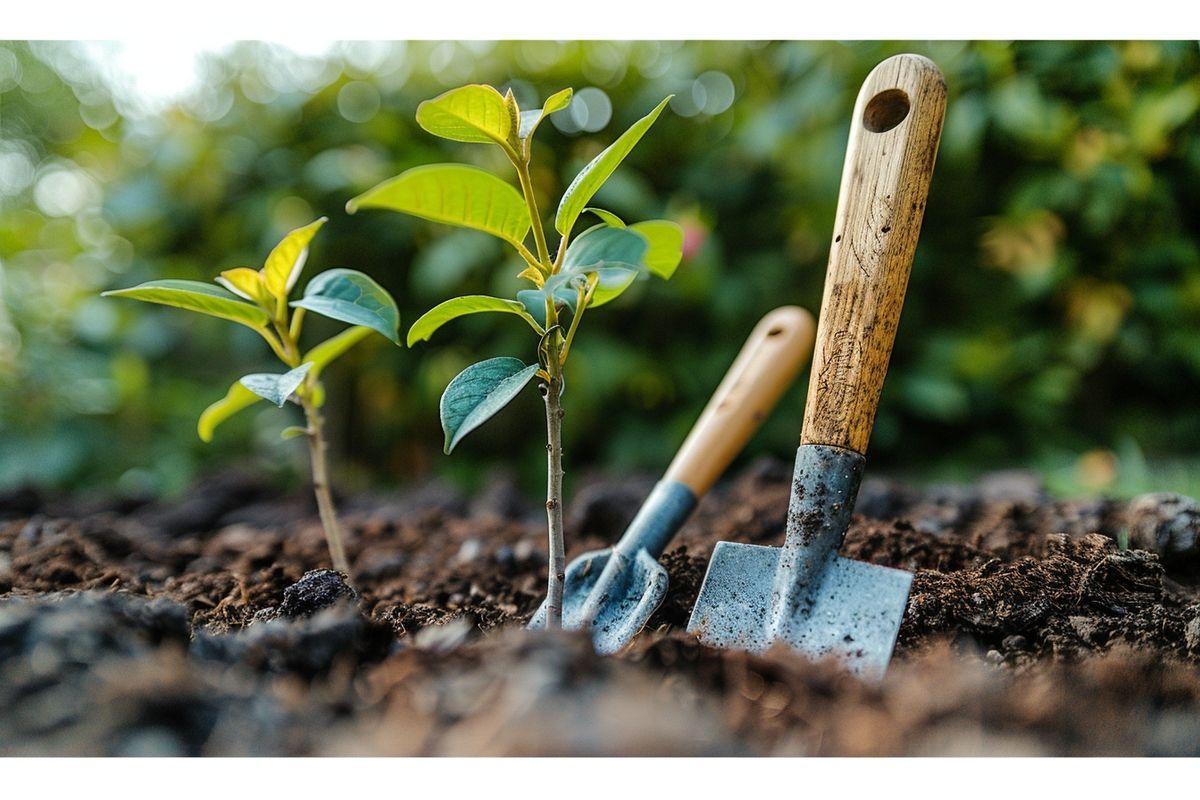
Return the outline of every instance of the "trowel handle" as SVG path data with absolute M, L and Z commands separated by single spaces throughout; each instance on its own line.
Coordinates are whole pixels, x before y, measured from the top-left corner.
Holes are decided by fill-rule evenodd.
M 840 446 L 865 455 L 890 357 L 919 233 L 941 132 L 946 102 L 946 86 L 937 65 L 922 56 L 906 54 L 885 59 L 866 78 L 855 104 L 841 184 L 809 386 L 801 443 Z
M 784 306 L 770 312 L 757 324 L 673 460 L 664 477 L 685 484 L 698 499 L 705 494 L 766 418 L 807 361 L 811 352 L 815 325 L 810 313 L 798 306 Z

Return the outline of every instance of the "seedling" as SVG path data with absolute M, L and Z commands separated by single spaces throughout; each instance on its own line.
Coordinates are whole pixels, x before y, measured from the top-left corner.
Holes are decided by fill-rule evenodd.
M 316 275 L 307 285 L 300 300 L 288 300 L 306 261 L 310 242 L 327 219 L 323 217 L 286 235 L 269 255 L 262 270 L 240 267 L 224 271 L 215 279 L 220 286 L 190 280 L 157 280 L 126 289 L 104 292 L 104 296 L 125 297 L 194 311 L 245 325 L 260 334 L 288 371 L 245 375 L 232 384 L 225 396 L 208 407 L 198 419 L 198 437 L 209 443 L 218 425 L 238 412 L 265 399 L 282 408 L 290 399 L 303 409 L 306 426 L 285 428 L 283 438 L 308 437 L 314 490 L 333 565 L 348 576 L 350 571 L 329 484 L 322 412 L 326 392 L 319 377 L 326 366 L 374 331 L 399 344 L 399 314 L 395 303 L 388 293 L 366 274 L 348 269 L 332 269 Z M 309 311 L 354 326 L 302 353 L 299 345 L 305 314 Z
M 417 123 L 428 132 L 450 140 L 497 145 L 515 168 L 520 189 L 480 168 L 456 164 L 438 164 L 415 167 L 351 200 L 346 209 L 385 208 L 437 222 L 484 231 L 507 242 L 525 263 L 519 275 L 533 286 L 516 293 L 515 299 L 476 295 L 448 299 L 419 318 L 408 331 L 408 345 L 427 339 L 446 322 L 465 315 L 486 312 L 511 314 L 525 321 L 537 337 L 537 363 L 527 365 L 515 357 L 492 358 L 470 366 L 452 380 L 441 398 L 440 408 L 447 455 L 468 434 L 502 409 L 534 378 L 538 378 L 546 410 L 548 467 L 547 502 L 549 565 L 546 626 L 561 627 L 564 568 L 561 425 L 562 418 L 563 373 L 585 311 L 613 301 L 641 275 L 648 273 L 670 279 L 681 259 L 683 230 L 671 221 L 655 220 L 628 225 L 609 211 L 588 208 L 588 203 L 661 114 L 669 96 L 582 169 L 561 197 L 553 224 L 560 238 L 552 259 L 531 178 L 532 141 L 539 124 L 549 115 L 569 107 L 573 90 L 565 89 L 548 98 L 541 109 L 521 111 L 511 91 L 504 95 L 489 85 L 467 85 L 420 104 L 416 114 Z M 584 211 L 593 213 L 601 222 L 572 239 L 573 228 Z M 531 232 L 534 247 L 526 245 Z

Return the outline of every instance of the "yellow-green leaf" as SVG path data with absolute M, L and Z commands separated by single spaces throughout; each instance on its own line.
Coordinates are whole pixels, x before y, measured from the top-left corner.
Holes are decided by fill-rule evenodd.
M 543 119 L 551 114 L 566 108 L 570 104 L 574 90 L 570 88 L 566 88 L 548 97 L 541 110 L 534 110 L 521 113 L 518 137 L 523 140 L 532 137 Z
M 656 120 L 672 96 L 668 96 L 646 116 L 636 122 L 614 142 L 580 171 L 563 195 L 556 214 L 555 227 L 560 234 L 567 236 L 583 209 Z
M 197 430 L 200 439 L 206 443 L 211 442 L 216 426 L 240 411 L 259 402 L 263 399 L 244 386 L 239 381 L 232 384 L 225 396 L 208 407 L 198 419 Z
M 506 147 L 512 127 L 512 118 L 504 97 L 492 86 L 475 84 L 453 89 L 433 99 L 422 102 L 417 108 L 416 119 L 419 125 L 428 132 L 446 139 L 464 142 L 493 142 Z
M 643 236 L 648 244 L 648 248 L 641 262 L 654 274 L 663 279 L 671 279 L 682 258 L 682 249 L 684 234 L 682 227 L 676 223 L 666 220 L 651 220 L 632 224 L 629 229 Z
M 584 208 L 584 212 L 589 212 L 600 218 L 604 222 L 608 225 L 613 227 L 620 228 L 626 227 L 625 223 L 613 213 L 603 209 L 594 207 Z
M 319 376 L 324 367 L 343 354 L 371 333 L 373 329 L 366 326 L 353 326 L 315 346 L 301 357 L 302 362 L 309 362 L 313 364 L 311 374 L 314 380 Z
M 221 272 L 216 281 L 232 292 L 246 299 L 261 304 L 265 301 L 266 294 L 265 285 L 260 271 L 245 267 L 239 267 Z
M 510 313 L 522 317 L 539 335 L 544 332 L 522 304 L 516 301 L 481 295 L 470 295 L 451 299 L 439 304 L 419 318 L 409 330 L 407 342 L 410 347 L 420 341 L 428 340 L 435 331 L 450 320 L 467 315 L 488 312 Z
M 323 216 L 310 224 L 292 231 L 272 250 L 264 265 L 264 282 L 271 295 L 280 300 L 285 300 L 288 294 L 298 278 L 307 256 L 308 245 L 317 232 L 328 219 Z
M 243 301 L 225 290 L 202 282 L 183 280 L 160 280 L 147 282 L 132 288 L 104 292 L 103 296 L 123 297 L 180 308 L 240 323 L 256 329 L 264 328 L 270 320 L 269 315 L 260 307 Z
M 485 171 L 474 167 L 454 164 L 436 164 L 410 169 L 398 176 L 382 183 L 347 203 L 347 212 L 353 213 L 360 208 L 378 208 L 397 211 L 433 221 L 484 231 L 516 245 L 522 243 L 531 226 L 528 209 L 523 198 L 516 188 Z

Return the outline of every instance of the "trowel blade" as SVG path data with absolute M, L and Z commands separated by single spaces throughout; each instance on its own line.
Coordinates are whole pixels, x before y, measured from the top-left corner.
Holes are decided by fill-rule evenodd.
M 599 604 L 597 613 L 592 625 L 592 636 L 595 649 L 600 654 L 616 653 L 630 643 L 641 630 L 665 597 L 668 585 L 668 573 L 645 549 L 639 549 L 628 569 L 624 571 Z M 571 561 L 564 575 L 563 610 L 563 627 L 567 629 L 583 628 L 583 611 L 596 588 L 596 582 L 612 555 L 611 548 L 586 553 Z M 545 606 L 544 601 L 528 624 L 530 628 L 545 628 Z
M 909 572 L 856 561 L 832 555 L 820 573 L 820 583 L 809 592 L 805 607 L 795 610 L 776 632 L 769 630 L 773 604 L 783 600 L 773 596 L 773 581 L 781 548 L 721 542 L 716 547 L 689 624 L 689 631 L 698 634 L 702 642 L 715 646 L 761 652 L 778 639 L 814 660 L 831 656 L 842 662 L 847 670 L 869 681 L 883 678 L 907 603 L 912 576 Z

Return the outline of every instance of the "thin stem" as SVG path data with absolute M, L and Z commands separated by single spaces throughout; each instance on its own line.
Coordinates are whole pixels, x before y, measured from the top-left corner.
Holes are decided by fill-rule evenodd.
M 551 269 L 551 262 L 543 227 L 537 206 L 529 170 L 529 163 L 525 159 L 515 162 L 522 191 L 528 207 L 539 261 L 546 269 Z
M 326 447 L 323 431 L 323 419 L 319 410 L 311 400 L 311 393 L 306 391 L 300 398 L 305 413 L 312 469 L 313 487 L 333 566 L 338 571 L 350 576 L 350 567 L 345 552 L 339 520 L 334 506 L 328 478 Z
M 566 338 L 561 351 L 560 359 L 561 363 L 565 364 L 577 329 L 584 312 L 591 300 L 598 282 L 598 278 L 594 274 L 589 277 L 589 282 L 586 289 L 581 288 L 578 292 L 576 310 L 569 326 Z
M 288 362 L 287 354 L 277 338 L 272 335 L 270 331 L 265 328 L 255 328 L 269 345 L 273 351 L 281 361 Z
M 547 598 L 546 603 L 546 624 L 548 628 L 561 628 L 565 566 L 565 552 L 563 532 L 563 512 L 562 483 L 563 479 L 561 429 L 564 412 L 560 403 L 561 376 L 555 363 L 551 371 L 551 379 L 544 387 L 548 438 L 547 451 L 548 461 L 546 510 L 547 508 L 549 553 Z M 556 363 L 558 358 L 551 358 Z
M 289 335 L 294 340 L 298 340 L 300 335 L 301 328 L 306 309 L 302 308 L 298 308 L 294 310 L 289 328 Z

